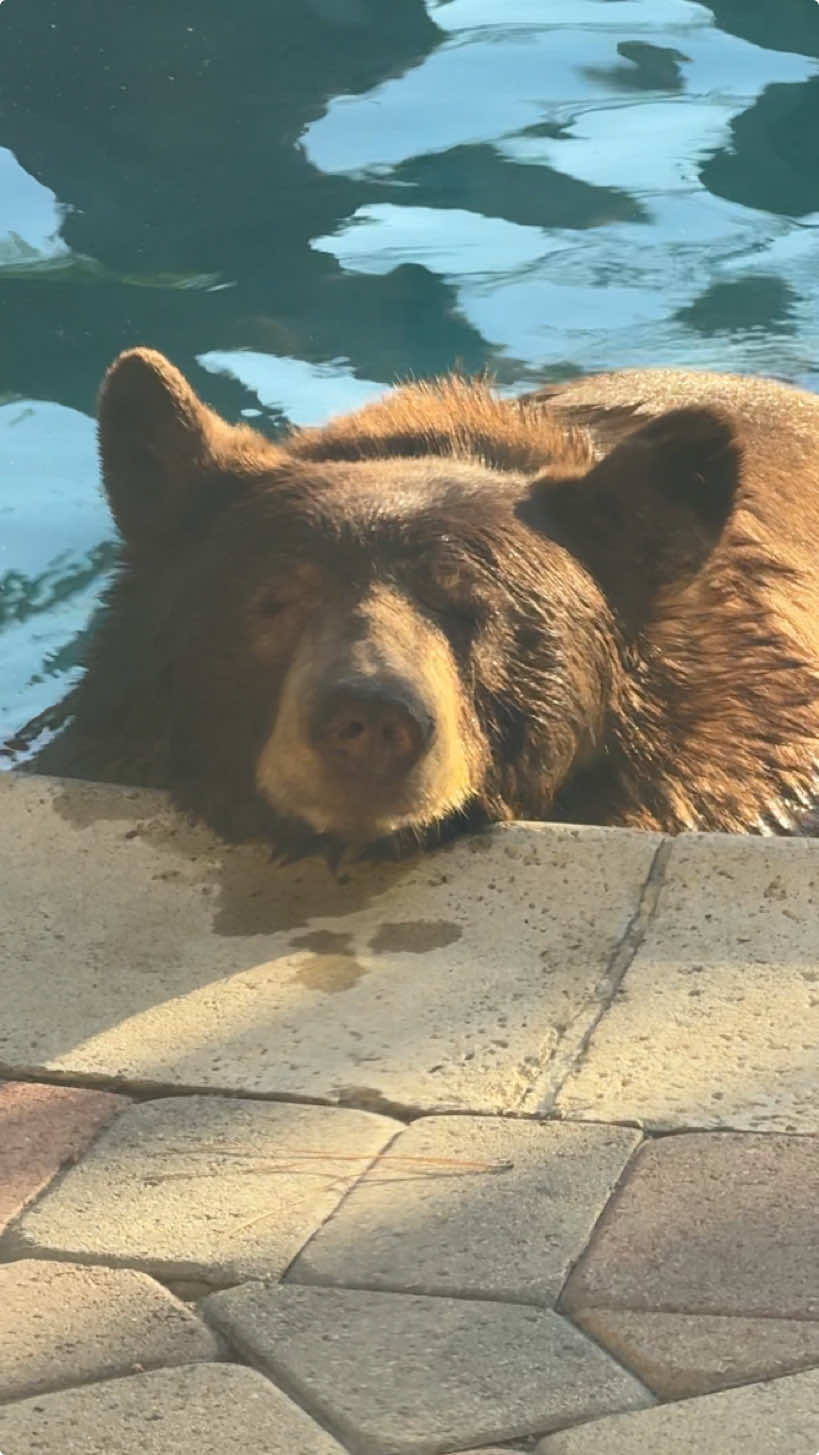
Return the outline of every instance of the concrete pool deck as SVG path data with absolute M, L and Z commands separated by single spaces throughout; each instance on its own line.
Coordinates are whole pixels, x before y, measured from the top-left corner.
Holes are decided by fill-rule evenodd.
M 174 815 L 162 794 L 2 774 L 0 853 L 0 1450 L 3 1455 L 245 1451 L 249 1455 L 433 1455 L 471 1450 L 538 1450 L 544 1455 L 690 1455 L 817 1455 L 819 1420 L 819 841 L 657 835 L 553 825 L 508 825 L 410 862 L 351 866 L 338 876 L 312 860 L 278 868 L 259 847 L 229 848 Z

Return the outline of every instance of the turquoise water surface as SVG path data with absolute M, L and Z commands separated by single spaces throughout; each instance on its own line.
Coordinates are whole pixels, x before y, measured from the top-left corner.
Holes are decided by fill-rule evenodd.
M 74 676 L 85 630 L 112 559 L 112 528 L 97 486 L 93 415 L 96 384 L 120 348 L 147 342 L 168 353 L 215 408 L 274 433 L 287 423 L 315 422 L 376 395 L 398 377 L 490 367 L 503 389 L 524 388 L 536 379 L 621 365 L 672 364 L 775 374 L 819 389 L 819 7 L 815 0 L 433 0 L 124 0 L 106 8 L 91 0 L 5 0 L 0 5 L 0 739 L 57 699 Z

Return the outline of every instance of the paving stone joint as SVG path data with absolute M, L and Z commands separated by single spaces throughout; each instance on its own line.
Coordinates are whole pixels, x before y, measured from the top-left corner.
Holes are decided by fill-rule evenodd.
M 220 1455 L 234 1446 L 251 1455 L 504 1455 L 536 1447 L 540 1455 L 691 1455 L 816 1455 L 819 1448 L 819 1079 L 817 1075 L 819 842 L 685 836 L 661 843 L 653 834 L 513 824 L 406 864 L 358 866 L 338 879 L 317 863 L 274 869 L 258 848 L 226 846 L 175 818 L 162 795 L 0 775 L 0 957 L 4 978 L 0 1099 L 0 1449 L 4 1455 Z M 146 1085 L 175 1091 L 145 1099 Z

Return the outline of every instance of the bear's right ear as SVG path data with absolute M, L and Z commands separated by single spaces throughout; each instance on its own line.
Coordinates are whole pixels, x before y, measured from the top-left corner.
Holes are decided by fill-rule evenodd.
M 231 429 L 203 404 L 180 372 L 160 353 L 143 347 L 123 352 L 109 368 L 102 385 L 98 403 L 98 437 L 104 485 L 115 521 L 127 545 L 134 547 L 146 546 L 168 537 L 189 509 L 216 463 L 219 442 Z

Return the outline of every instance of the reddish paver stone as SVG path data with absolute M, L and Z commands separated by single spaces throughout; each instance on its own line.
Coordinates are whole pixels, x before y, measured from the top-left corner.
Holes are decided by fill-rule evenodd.
M 744 1318 L 619 1310 L 593 1309 L 574 1313 L 576 1322 L 644 1382 L 656 1395 L 665 1400 L 677 1400 L 705 1394 L 739 1384 L 782 1376 L 819 1365 L 819 1323 L 800 1319 Z
M 0 1234 L 43 1189 L 63 1166 L 78 1159 L 100 1129 L 128 1104 L 127 1099 L 112 1093 L 22 1082 L 0 1083 Z
M 819 1319 L 819 1237 L 816 1232 L 819 1203 L 819 1137 L 748 1134 L 691 1133 L 650 1142 L 638 1152 L 564 1292 L 564 1306 L 572 1310 L 601 1308 L 806 1319 Z
M 186 1365 L 201 1360 L 219 1360 L 222 1350 L 220 1342 L 198 1316 L 146 1274 L 130 1270 L 23 1259 L 0 1267 L 0 1402 L 164 1365 Z

